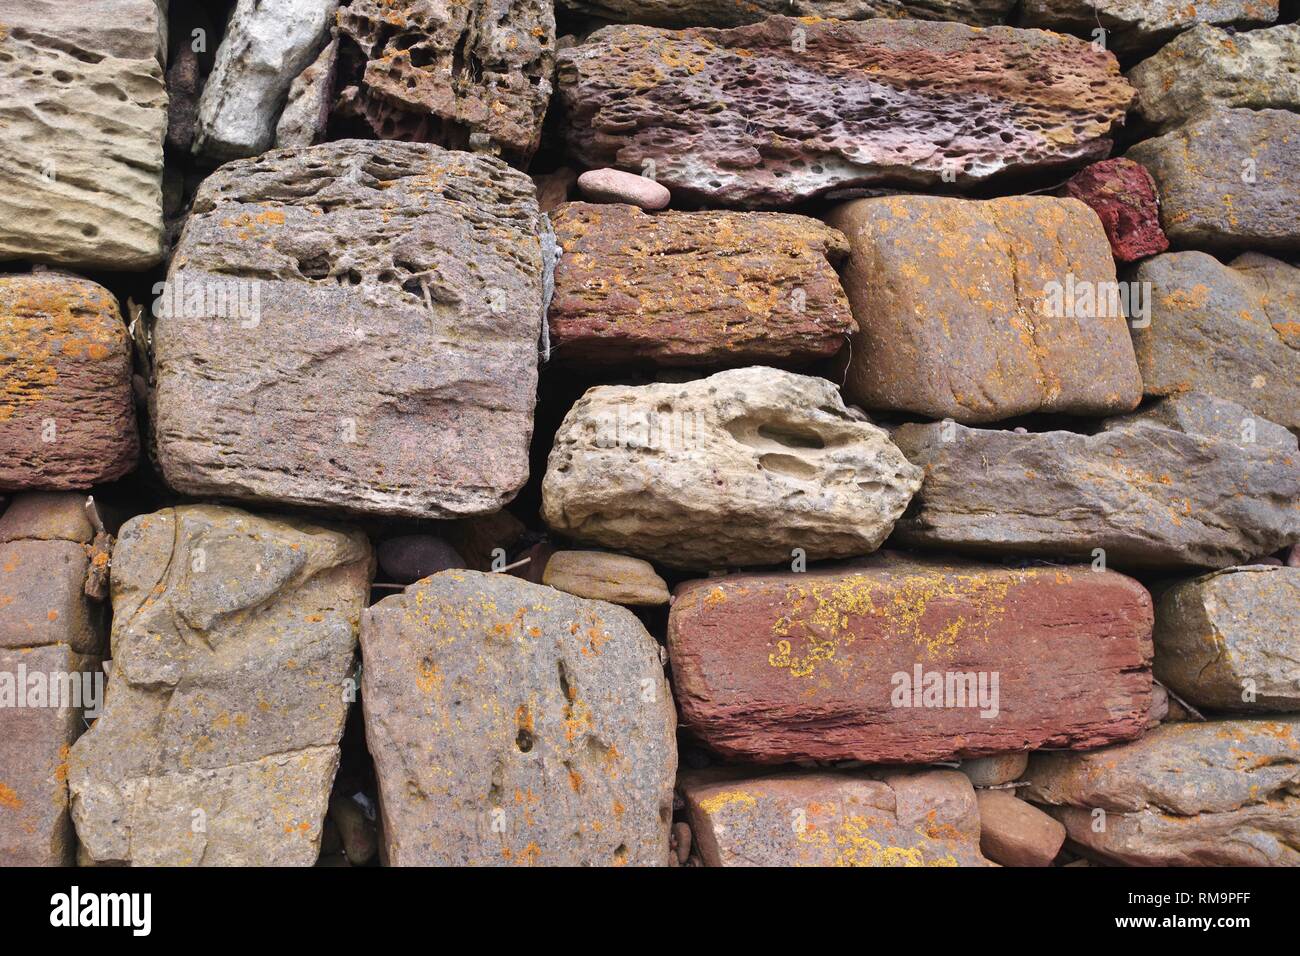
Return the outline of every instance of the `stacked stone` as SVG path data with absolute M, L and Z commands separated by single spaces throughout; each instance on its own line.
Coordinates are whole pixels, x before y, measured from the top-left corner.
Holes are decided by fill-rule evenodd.
M 1295 192 L 1300 35 L 1269 0 L 1168 4 L 1066 0 L 755 0 L 469 0 L 238 0 L 222 26 L 197 5 L 145 0 L 0 0 L 0 259 L 0 494 L 0 789 L 0 863 L 112 865 L 828 865 L 1297 864 L 1300 682 L 1300 281 Z M 102 694 L 32 700 L 30 675 Z

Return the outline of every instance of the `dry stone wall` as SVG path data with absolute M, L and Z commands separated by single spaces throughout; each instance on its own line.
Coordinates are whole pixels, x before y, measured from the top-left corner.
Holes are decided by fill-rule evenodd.
M 1262 0 L 459 0 L 0 0 L 0 866 L 713 866 L 1014 867 L 1300 865 L 1300 41 L 1296 4 Z

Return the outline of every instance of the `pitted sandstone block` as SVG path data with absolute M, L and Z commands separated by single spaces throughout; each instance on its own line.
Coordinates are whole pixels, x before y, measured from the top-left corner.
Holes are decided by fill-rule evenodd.
M 729 370 L 687 383 L 595 387 L 574 405 L 558 430 L 542 486 L 544 520 L 558 533 L 678 568 L 706 569 L 790 561 L 798 547 L 808 560 L 866 554 L 879 546 L 921 482 L 921 472 L 905 460 L 882 430 L 847 409 L 830 381 L 764 367 Z
M 981 30 L 956 23 L 875 19 L 860 22 L 772 17 L 760 23 L 729 29 L 692 28 L 676 32 L 643 26 L 607 27 L 558 55 L 558 74 L 571 155 L 588 167 L 614 166 L 653 177 L 677 194 L 711 205 L 780 209 L 840 187 L 869 184 L 924 186 L 950 181 L 963 188 L 1002 172 L 1025 172 L 1105 158 L 1112 126 L 1121 121 L 1133 94 L 1111 54 L 1069 36 L 997 26 Z
M 733 26 L 760 21 L 773 14 L 852 20 L 883 18 L 942 20 L 982 25 L 1004 23 L 1016 0 L 739 0 L 587 0 L 559 0 L 559 7 L 613 21 L 675 27 L 692 26 Z
M 416 517 L 452 518 L 498 511 L 527 480 L 549 232 L 530 179 L 496 159 L 424 144 L 343 140 L 228 163 L 204 181 L 168 274 L 168 312 L 157 320 L 153 333 L 156 380 L 153 423 L 159 463 L 169 485 L 185 493 Z

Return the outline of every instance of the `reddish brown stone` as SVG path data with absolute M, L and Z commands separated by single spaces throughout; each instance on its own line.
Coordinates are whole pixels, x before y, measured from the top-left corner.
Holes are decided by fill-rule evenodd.
M 48 646 L 15 650 L 0 647 L 0 745 L 0 866 L 70 866 L 74 864 L 76 841 L 68 810 L 68 751 L 83 729 L 83 707 L 95 703 L 92 695 L 103 690 L 99 659 L 81 656 L 62 643 Z M 5 699 L 11 693 L 24 695 L 10 700 Z
M 705 743 L 724 755 L 769 763 L 805 758 L 914 763 L 1044 747 L 1085 749 L 1137 736 L 1146 725 L 1151 693 L 1151 598 L 1137 582 L 1118 574 L 1081 566 L 1015 569 L 973 563 L 915 559 L 893 554 L 876 556 L 849 567 L 797 573 L 746 574 L 686 583 L 679 587 L 669 616 L 668 645 L 683 719 Z M 946 707 L 908 693 L 919 667 L 923 686 L 937 673 L 947 685 Z M 964 673 L 963 690 L 985 688 L 985 707 L 955 692 Z
M 1153 179 L 1143 166 L 1131 160 L 1116 158 L 1092 164 L 1079 172 L 1063 186 L 1062 195 L 1082 201 L 1096 212 L 1102 223 L 1115 258 L 1122 262 L 1130 262 L 1165 251 L 1170 246 L 1159 221 L 1158 200 Z
M 669 189 L 675 199 L 694 198 L 709 206 L 782 209 L 836 189 L 860 185 L 944 185 L 965 189 L 997 174 L 1058 168 L 1104 158 L 1110 151 L 1110 128 L 1121 121 L 1134 93 L 1120 75 L 1114 55 L 1068 36 L 1000 26 L 979 29 L 956 23 L 874 19 L 861 21 L 773 16 L 759 23 L 727 29 L 692 28 L 673 32 L 646 26 L 607 26 L 557 55 L 558 88 L 564 103 L 570 157 L 588 168 L 611 166 L 649 176 Z
M 549 310 L 552 358 L 561 362 L 598 364 L 638 361 L 664 365 L 736 365 L 806 361 L 834 354 L 857 327 L 834 267 L 849 251 L 843 234 L 807 217 L 773 213 L 667 212 L 649 215 L 631 205 L 570 203 L 552 217 L 563 253 L 555 272 L 555 294 Z
M 980 818 L 980 843 L 982 852 L 991 860 L 1004 866 L 1041 867 L 1050 865 L 1060 850 L 1067 834 L 1064 825 L 1032 805 L 1019 799 L 1010 790 L 982 790 L 977 793 Z
M 0 277 L 0 490 L 76 489 L 115 479 L 135 468 L 138 449 L 131 384 L 131 356 L 127 332 L 114 297 L 97 283 L 60 272 Z

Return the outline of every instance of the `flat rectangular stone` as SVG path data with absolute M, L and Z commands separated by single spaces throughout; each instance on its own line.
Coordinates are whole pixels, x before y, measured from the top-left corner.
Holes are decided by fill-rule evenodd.
M 941 867 L 989 865 L 979 851 L 980 825 L 975 793 L 961 773 L 944 770 L 915 773 L 897 772 L 789 773 L 747 778 L 739 773 L 686 772 L 680 784 L 697 851 L 706 866 L 768 866 Z
M 1001 566 L 882 555 L 839 569 L 729 576 L 686 583 L 678 587 L 670 614 L 667 640 L 682 720 L 709 746 L 725 756 L 767 763 L 804 759 L 918 763 L 1038 748 L 1090 748 L 1139 735 L 1146 725 L 1151 693 L 1151 598 L 1140 584 L 1121 575 L 1082 566 L 1012 569 Z
M 836 353 L 856 326 L 834 268 L 849 251 L 843 235 L 811 218 L 776 213 L 696 212 L 663 211 L 651 216 L 628 204 L 569 203 L 551 216 L 562 253 L 555 272 L 555 294 L 548 313 L 553 361 L 599 368 L 617 362 L 663 365 L 738 366 L 752 364 L 801 364 Z

